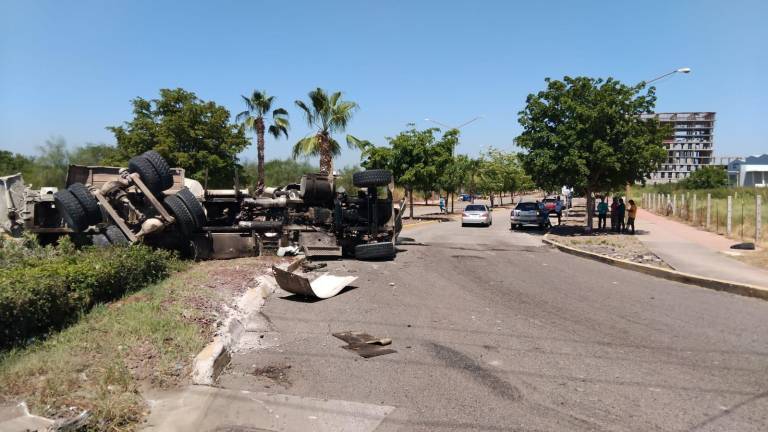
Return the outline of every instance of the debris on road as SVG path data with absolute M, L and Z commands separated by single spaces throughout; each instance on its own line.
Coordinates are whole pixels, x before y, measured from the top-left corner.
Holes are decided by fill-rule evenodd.
M 326 299 L 336 295 L 353 282 L 358 279 L 356 276 L 338 276 L 324 273 L 310 282 L 308 278 L 292 271 L 289 269 L 283 269 L 277 266 L 273 266 L 273 270 L 277 283 L 283 290 L 306 297 L 315 297 L 321 299 Z
M 347 331 L 345 332 L 333 333 L 333 336 L 346 342 L 349 345 L 341 347 L 343 348 L 352 351 L 364 358 L 368 358 L 397 352 L 398 351 L 384 347 L 392 344 L 392 339 L 387 337 L 383 338 L 378 338 L 362 332 Z

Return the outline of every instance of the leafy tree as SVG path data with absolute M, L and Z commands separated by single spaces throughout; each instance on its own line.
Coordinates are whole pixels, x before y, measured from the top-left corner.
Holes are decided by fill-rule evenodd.
M 469 180 L 471 160 L 467 155 L 459 155 L 452 158 L 443 171 L 439 179 L 439 185 L 450 197 L 450 212 L 454 213 L 454 201 L 453 196 L 459 189 L 467 184 Z
M 713 189 L 726 186 L 728 185 L 728 175 L 726 170 L 720 167 L 710 166 L 706 166 L 698 169 L 690 174 L 687 178 L 680 182 L 682 187 L 689 189 Z
M 274 96 L 269 96 L 266 92 L 254 90 L 251 97 L 241 96 L 245 103 L 247 109 L 236 115 L 236 121 L 242 122 L 246 129 L 255 132 L 257 139 L 257 158 L 258 162 L 257 171 L 257 183 L 256 188 L 259 193 L 263 190 L 265 184 L 264 163 L 265 144 L 264 139 L 264 134 L 266 129 L 277 140 L 282 133 L 288 139 L 288 130 L 290 126 L 288 118 L 288 112 L 282 108 L 271 109 L 275 98 Z M 272 119 L 271 124 L 267 126 L 265 123 L 265 116 L 271 112 Z
M 167 159 L 170 165 L 185 168 L 187 176 L 201 180 L 207 176 L 209 183 L 214 186 L 230 186 L 237 163 L 237 154 L 249 145 L 242 125 L 231 124 L 229 110 L 213 102 L 201 100 L 192 92 L 177 87 L 177 89 L 160 89 L 160 98 L 149 100 L 138 98 L 132 100 L 134 118 L 121 126 L 107 127 L 114 134 L 117 142 L 117 153 L 109 161 L 123 167 L 130 157 L 151 149 L 156 150 Z
M 276 159 L 268 161 L 264 164 L 265 185 L 276 187 L 299 182 L 302 175 L 308 173 L 317 171 L 317 167 L 305 161 L 300 162 L 290 158 L 282 160 Z M 258 164 L 253 162 L 247 162 L 243 164 L 243 171 L 245 179 L 253 179 L 257 182 L 258 174 Z
M 336 92 L 329 94 L 320 87 L 308 93 L 309 104 L 299 100 L 294 101 L 296 105 L 303 110 L 308 126 L 316 129 L 315 133 L 300 140 L 294 145 L 293 152 L 294 158 L 301 155 L 310 156 L 320 156 L 320 171 L 329 174 L 333 173 L 333 157 L 341 153 L 341 146 L 333 137 L 333 133 L 344 132 L 354 112 L 359 106 L 354 102 L 341 100 L 342 92 Z
M 348 193 L 353 194 L 357 193 L 358 188 L 354 186 L 353 180 L 353 176 L 356 172 L 360 172 L 362 170 L 360 166 L 355 165 L 346 166 L 339 171 L 339 176 L 336 180 L 336 184 L 337 188 L 342 186 Z
M 605 80 L 586 77 L 565 77 L 563 81 L 546 79 L 547 89 L 528 96 L 526 107 L 518 113 L 523 132 L 516 140 L 517 144 L 528 152 L 522 156 L 524 167 L 537 185 L 546 190 L 553 190 L 564 185 L 571 185 L 587 196 L 587 226 L 592 229 L 594 204 L 592 192 L 603 190 L 612 190 L 636 181 L 642 182 L 667 157 L 661 141 L 666 133 L 655 119 L 642 119 L 641 114 L 652 112 L 655 104 L 655 90 L 652 86 L 643 94 L 644 83 L 631 87 L 611 78 Z
M 63 187 L 64 185 L 70 161 L 66 140 L 62 137 L 57 137 L 46 140 L 45 145 L 38 147 L 39 156 L 34 158 L 34 176 L 38 182 L 37 186 L 48 186 Z
M 0 150 L 0 176 L 12 175 L 21 172 L 23 173 L 29 170 L 32 166 L 34 162 L 33 158 L 17 153 L 15 154 L 9 151 Z
M 115 159 L 118 151 L 115 147 L 107 144 L 95 144 L 89 143 L 84 146 L 76 148 L 69 153 L 69 164 L 84 165 L 88 166 L 93 165 L 102 165 L 111 160 Z

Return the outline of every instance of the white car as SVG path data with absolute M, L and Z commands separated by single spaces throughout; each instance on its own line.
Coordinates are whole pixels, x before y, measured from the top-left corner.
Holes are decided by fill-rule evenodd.
M 469 225 L 481 225 L 488 226 L 492 225 L 492 221 L 491 210 L 486 205 L 478 204 L 473 204 L 471 205 L 467 205 L 464 210 L 462 216 L 462 227 Z

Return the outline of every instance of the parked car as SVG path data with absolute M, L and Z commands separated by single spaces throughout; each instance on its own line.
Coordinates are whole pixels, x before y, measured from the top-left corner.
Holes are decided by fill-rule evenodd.
M 472 200 L 472 196 L 469 194 L 461 194 L 458 196 L 458 200 L 461 201 L 465 201 L 467 202 Z
M 510 229 L 521 228 L 525 225 L 537 225 L 542 228 L 546 225 L 547 217 L 540 209 L 539 204 L 535 202 L 519 202 L 512 211 L 510 217 L 511 225 Z
M 480 204 L 473 204 L 465 207 L 462 216 L 462 227 L 469 225 L 481 225 L 488 226 L 492 225 L 492 221 L 491 210 L 486 205 Z

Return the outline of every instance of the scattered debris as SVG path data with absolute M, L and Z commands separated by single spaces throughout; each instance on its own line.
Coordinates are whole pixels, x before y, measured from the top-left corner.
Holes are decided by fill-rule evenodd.
M 751 242 L 745 242 L 743 243 L 738 243 L 731 246 L 731 249 L 748 250 L 754 250 L 755 248 L 755 244 Z
M 310 282 L 308 278 L 294 272 L 274 266 L 273 269 L 277 283 L 284 290 L 289 292 L 307 297 L 316 297 L 322 299 L 333 297 L 340 292 L 347 286 L 356 280 L 357 276 L 336 276 L 328 273 L 324 273 Z
M 304 272 L 308 272 L 327 267 L 327 263 L 314 263 L 306 261 L 301 262 L 301 267 Z
M 387 337 L 383 338 L 378 338 L 362 332 L 347 331 L 345 332 L 333 333 L 333 336 L 346 342 L 349 345 L 341 347 L 343 348 L 352 351 L 364 358 L 368 358 L 398 352 L 394 349 L 384 348 L 392 343 L 392 339 Z
M 291 368 L 291 365 L 268 365 L 270 366 L 254 368 L 256 369 L 251 373 L 255 376 L 263 377 L 267 378 L 276 383 L 286 387 L 290 386 L 291 383 L 288 377 L 287 371 Z
M 300 253 L 300 247 L 298 246 L 287 246 L 285 247 L 279 247 L 276 253 L 278 257 L 290 256 L 294 256 Z

